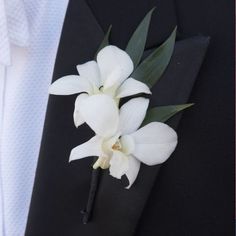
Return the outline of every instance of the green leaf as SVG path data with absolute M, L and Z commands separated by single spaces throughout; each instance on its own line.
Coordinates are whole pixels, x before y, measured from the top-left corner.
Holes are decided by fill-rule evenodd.
M 130 56 L 134 64 L 134 67 L 136 67 L 139 63 L 142 57 L 146 42 L 148 31 L 152 14 L 155 9 L 154 7 L 153 9 L 149 11 L 137 28 L 130 39 L 126 48 L 126 51 Z
M 147 113 L 142 125 L 143 126 L 151 122 L 165 122 L 170 118 L 179 112 L 190 107 L 194 105 L 193 103 L 189 104 L 175 105 L 166 106 L 162 106 L 153 108 L 147 111 Z
M 176 28 L 177 30 L 176 26 L 174 30 L 167 40 L 142 62 L 132 74 L 131 76 L 135 79 L 145 83 L 151 88 L 160 78 L 164 72 L 168 65 L 172 56 L 175 42 L 176 34 Z
M 95 58 L 96 59 L 98 52 L 103 48 L 109 45 L 109 39 L 112 27 L 112 25 L 110 25 L 107 32 L 104 37 L 104 38 L 99 47 L 96 53 Z

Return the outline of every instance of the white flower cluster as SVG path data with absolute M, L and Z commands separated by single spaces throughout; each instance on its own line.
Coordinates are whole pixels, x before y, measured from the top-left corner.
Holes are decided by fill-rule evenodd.
M 116 178 L 120 179 L 125 174 L 129 181 L 128 189 L 133 184 L 138 174 L 141 162 L 148 165 L 155 165 L 166 161 L 174 150 L 177 144 L 177 134 L 172 128 L 165 124 L 160 122 L 152 122 L 140 128 L 141 125 L 146 115 L 149 103 L 149 99 L 141 97 L 131 99 L 119 108 L 119 102 L 121 98 L 139 94 L 152 94 L 147 85 L 139 81 L 129 77 L 133 71 L 134 67 L 133 63 L 129 55 L 124 51 L 112 45 L 104 47 L 98 54 L 96 61 L 90 61 L 77 67 L 79 75 L 69 75 L 56 80 L 50 87 L 50 94 L 59 95 L 64 95 L 79 94 L 75 101 L 74 118 L 75 127 L 78 127 L 85 122 L 95 132 L 95 136 L 86 142 L 74 148 L 71 152 L 69 160 L 71 161 L 76 160 L 90 156 L 97 156 L 98 160 L 94 163 L 93 168 L 109 169 L 111 175 Z

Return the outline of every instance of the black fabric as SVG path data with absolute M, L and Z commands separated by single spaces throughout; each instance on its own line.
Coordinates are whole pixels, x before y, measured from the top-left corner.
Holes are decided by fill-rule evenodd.
M 172 31 L 177 22 L 176 15 L 175 6 L 172 0 L 150 0 L 146 1 L 142 0 L 131 0 L 127 1 L 123 0 L 118 1 L 112 0 L 113 1 L 105 0 L 87 0 L 89 6 L 96 17 L 99 23 L 103 29 L 107 29 L 112 24 L 112 30 L 111 41 L 116 45 L 124 49 L 127 43 L 134 30 L 143 18 L 147 12 L 148 12 L 154 7 L 156 7 L 150 26 L 149 35 L 147 41 L 146 47 L 149 48 L 157 45 L 164 41 L 168 37 Z
M 92 221 L 86 225 L 82 225 L 82 216 L 80 212 L 86 205 L 90 184 L 92 157 L 68 164 L 68 159 L 71 148 L 90 138 L 92 133 L 85 124 L 77 130 L 73 126 L 72 114 L 75 96 L 50 96 L 44 130 L 27 227 L 26 236 L 52 236 L 63 235 L 105 236 L 184 235 L 233 235 L 233 114 L 233 36 L 231 31 L 233 16 L 233 1 L 217 1 L 212 10 L 212 1 L 176 1 L 176 5 L 170 0 L 129 1 L 101 0 L 88 0 L 88 6 L 84 0 L 70 0 L 56 62 L 53 80 L 67 74 L 76 73 L 75 65 L 92 59 L 108 25 L 113 24 L 112 43 L 124 47 L 132 32 L 143 17 L 153 6 L 158 6 L 153 18 L 147 45 L 147 49 L 160 44 L 173 29 L 177 22 L 181 36 L 201 34 L 211 36 L 211 45 L 190 101 L 197 104 L 185 113 L 178 130 L 179 144 L 175 153 L 159 170 L 159 166 L 151 167 L 142 166 L 139 176 L 133 187 L 127 191 L 121 182 L 110 177 L 107 172 L 103 172 L 94 208 Z M 209 38 L 200 36 L 179 41 L 176 45 L 174 56 L 166 73 L 153 90 L 152 105 L 161 105 L 183 103 L 187 101 L 205 54 Z M 171 125 L 175 126 L 179 122 L 180 116 L 172 120 Z M 217 24 L 221 19 L 227 26 Z M 221 10 L 221 16 L 216 13 Z
M 165 236 L 179 235 L 194 236 L 231 236 L 235 235 L 234 228 L 234 106 L 234 9 L 234 1 L 222 1 L 200 0 L 196 1 L 182 0 L 176 0 L 176 6 L 178 21 L 178 29 L 182 35 L 194 35 L 198 34 L 209 35 L 211 39 L 205 60 L 189 100 L 196 105 L 185 113 L 177 131 L 179 136 L 179 145 L 173 156 L 162 167 L 137 230 L 136 236 L 154 236 L 158 235 Z

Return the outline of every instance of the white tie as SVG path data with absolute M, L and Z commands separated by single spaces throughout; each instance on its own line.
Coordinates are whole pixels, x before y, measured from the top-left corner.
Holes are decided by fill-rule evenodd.
M 6 66 L 11 65 L 11 44 L 15 44 L 15 45 L 24 47 L 28 45 L 29 41 L 29 28 L 25 10 L 23 0 L 0 0 L 0 63 Z
M 23 1 L 21 0 L 0 0 L 0 236 L 6 235 L 4 224 L 4 207 L 3 190 L 2 173 L 3 169 L 1 157 L 2 151 L 2 145 L 3 119 L 3 113 L 4 99 L 6 78 L 6 68 L 12 64 L 12 49 L 13 45 L 24 47 L 29 46 L 29 25 L 27 19 Z

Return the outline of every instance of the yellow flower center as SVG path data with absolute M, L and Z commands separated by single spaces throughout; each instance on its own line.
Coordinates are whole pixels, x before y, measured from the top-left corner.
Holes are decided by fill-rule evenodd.
M 122 149 L 122 147 L 120 141 L 117 141 L 112 147 L 113 150 L 121 151 Z

